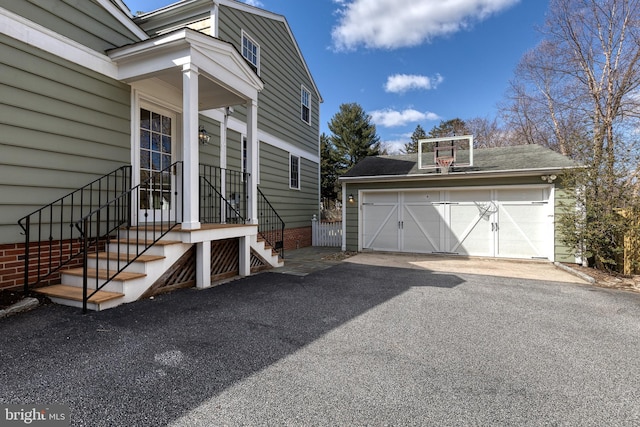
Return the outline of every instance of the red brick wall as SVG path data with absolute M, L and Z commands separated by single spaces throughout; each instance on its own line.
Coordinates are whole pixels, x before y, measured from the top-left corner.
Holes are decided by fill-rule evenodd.
M 58 241 L 36 243 L 31 243 L 30 248 L 30 257 L 29 282 L 32 283 L 37 280 L 38 266 L 38 258 L 40 261 L 40 273 L 42 276 L 48 273 L 49 265 L 50 261 L 53 268 L 58 267 L 61 263 L 66 261 L 72 253 L 76 253 L 80 246 L 81 242 L 77 240 L 67 240 L 63 241 Z M 6 244 L 0 245 L 0 289 L 7 288 L 18 288 L 23 286 L 24 278 L 24 265 L 25 247 L 24 243 L 17 243 L 15 244 Z M 60 277 L 59 273 L 54 273 L 40 284 L 53 284 L 60 283 Z M 72 260 L 66 267 L 70 268 L 82 266 L 81 258 Z
M 305 227 L 289 229 L 285 229 L 284 245 L 285 251 L 292 250 L 313 245 L 312 244 L 312 229 L 310 225 L 309 227 Z

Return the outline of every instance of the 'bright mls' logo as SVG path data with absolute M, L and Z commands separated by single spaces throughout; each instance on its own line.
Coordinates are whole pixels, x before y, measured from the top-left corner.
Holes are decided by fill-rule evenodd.
M 65 427 L 69 426 L 70 416 L 69 418 L 70 411 L 68 407 L 64 405 L 50 405 L 46 406 L 40 405 L 0 405 L 0 421 L 4 421 L 0 425 L 5 426 L 30 425 L 38 426 Z

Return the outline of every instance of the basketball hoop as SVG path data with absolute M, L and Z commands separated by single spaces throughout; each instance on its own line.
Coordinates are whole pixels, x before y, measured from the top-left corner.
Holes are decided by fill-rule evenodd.
M 444 174 L 448 174 L 450 168 L 454 161 L 454 157 L 452 156 L 441 156 L 443 157 L 438 157 L 435 159 L 436 163 L 439 168 L 441 173 Z

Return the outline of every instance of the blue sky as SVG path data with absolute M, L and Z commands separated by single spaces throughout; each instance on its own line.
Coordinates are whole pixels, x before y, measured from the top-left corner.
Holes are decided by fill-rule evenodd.
M 503 98 L 516 65 L 524 53 L 535 46 L 540 37 L 537 29 L 543 25 L 549 0 L 245 0 L 250 4 L 285 16 L 293 32 L 324 100 L 321 106 L 321 131 L 329 134 L 327 123 L 344 103 L 357 102 L 371 116 L 382 142 L 393 152 L 402 147 L 418 124 L 428 131 L 442 120 L 481 117 L 491 119 L 497 116 L 497 105 Z M 123 0 L 132 11 L 150 11 L 175 2 L 171 0 Z

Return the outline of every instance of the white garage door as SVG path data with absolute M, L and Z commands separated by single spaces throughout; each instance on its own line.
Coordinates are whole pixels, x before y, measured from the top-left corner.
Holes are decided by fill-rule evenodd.
M 542 258 L 553 259 L 553 209 L 549 202 L 549 187 L 528 187 L 524 188 L 508 188 L 390 192 L 366 192 L 362 198 L 362 249 L 427 253 L 452 253 L 464 255 L 524 258 Z

